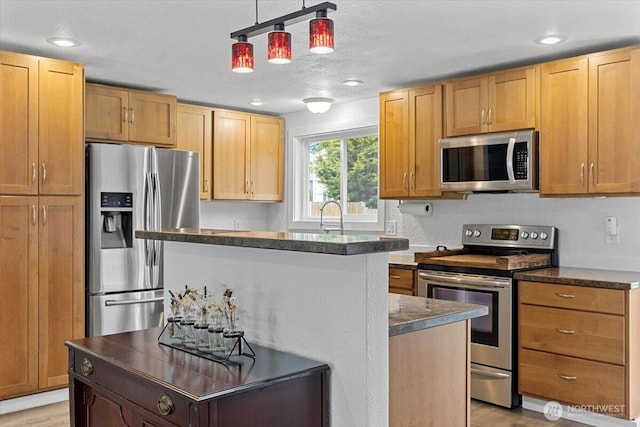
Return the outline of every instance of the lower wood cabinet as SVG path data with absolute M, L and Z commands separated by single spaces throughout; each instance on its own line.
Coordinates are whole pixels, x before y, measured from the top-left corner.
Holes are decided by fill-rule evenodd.
M 405 268 L 397 266 L 389 267 L 389 292 L 394 293 L 413 296 L 417 295 L 417 272 L 416 268 L 412 266 L 408 266 Z
M 640 290 L 623 290 L 520 281 L 519 286 L 519 392 L 525 395 L 572 405 L 581 405 L 591 410 L 626 419 L 634 419 L 640 416 Z
M 470 319 L 389 337 L 389 426 L 438 426 L 470 426 Z
M 67 352 L 64 344 L 66 340 L 84 336 L 84 251 L 83 218 L 84 206 L 82 197 L 52 196 L 0 196 L 0 343 L 0 400 L 67 385 Z

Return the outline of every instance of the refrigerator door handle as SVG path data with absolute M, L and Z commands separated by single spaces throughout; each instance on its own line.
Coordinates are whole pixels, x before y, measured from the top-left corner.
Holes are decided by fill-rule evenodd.
M 155 172 L 151 175 L 154 181 L 153 189 L 154 199 L 154 207 L 153 230 L 160 230 L 162 223 L 161 219 L 162 207 L 161 193 L 159 176 L 157 172 Z M 157 288 L 159 283 L 159 264 L 160 258 L 161 242 L 157 240 L 153 240 L 153 262 L 151 266 L 153 273 L 152 284 L 153 288 Z
M 158 297 L 154 298 L 143 299 L 121 300 L 106 300 L 104 304 L 108 307 L 108 306 L 129 305 L 138 304 L 142 304 L 158 302 L 161 302 L 165 299 L 162 297 Z

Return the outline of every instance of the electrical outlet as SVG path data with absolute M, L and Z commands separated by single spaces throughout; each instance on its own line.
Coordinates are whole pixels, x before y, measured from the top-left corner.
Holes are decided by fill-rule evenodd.
M 395 236 L 397 233 L 397 222 L 395 221 L 388 221 L 386 222 L 385 233 L 386 235 L 390 235 Z

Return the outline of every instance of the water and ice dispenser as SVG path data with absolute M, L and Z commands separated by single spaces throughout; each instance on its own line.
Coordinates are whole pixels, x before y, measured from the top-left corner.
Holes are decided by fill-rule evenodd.
M 132 193 L 101 192 L 101 249 L 124 248 L 131 248 L 133 235 L 132 222 L 133 207 L 132 198 Z

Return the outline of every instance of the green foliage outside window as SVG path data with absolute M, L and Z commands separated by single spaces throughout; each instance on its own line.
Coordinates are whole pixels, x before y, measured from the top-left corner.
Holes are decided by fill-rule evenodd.
M 348 202 L 362 203 L 368 208 L 373 209 L 377 208 L 378 200 L 377 194 L 378 180 L 378 139 L 376 135 L 346 139 L 347 193 Z M 326 188 L 326 195 L 327 199 L 341 200 L 341 140 L 333 139 L 311 143 L 309 149 L 312 156 L 311 171 Z

